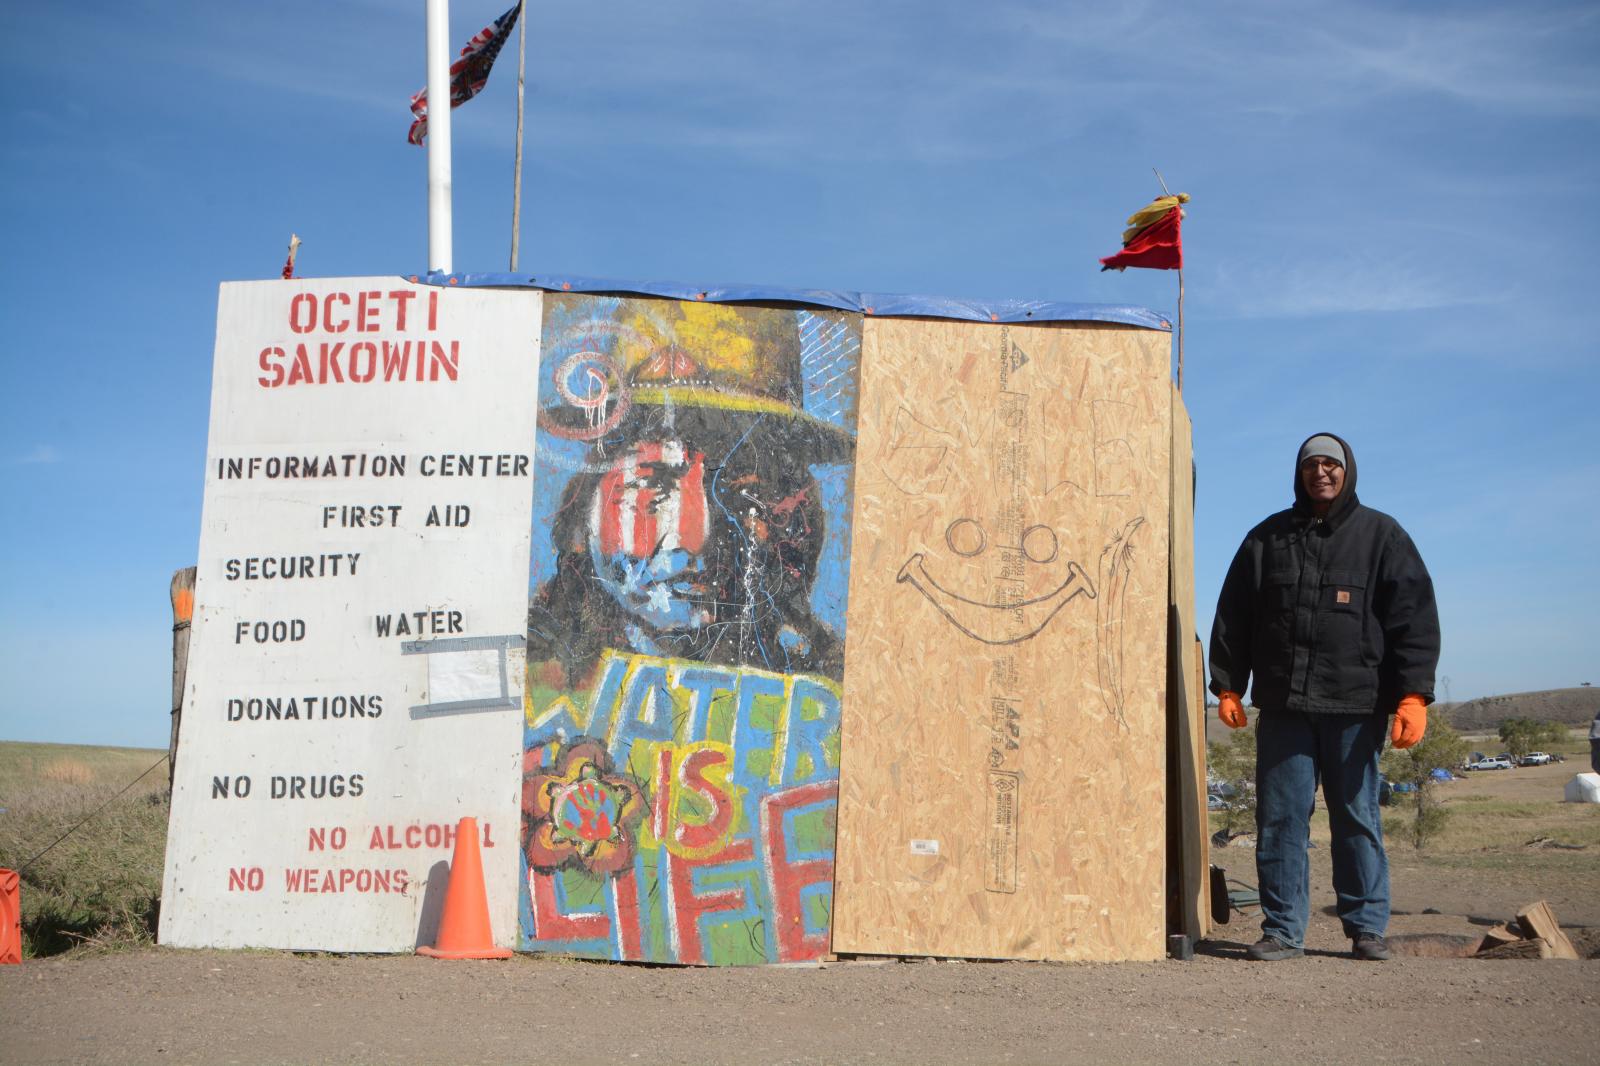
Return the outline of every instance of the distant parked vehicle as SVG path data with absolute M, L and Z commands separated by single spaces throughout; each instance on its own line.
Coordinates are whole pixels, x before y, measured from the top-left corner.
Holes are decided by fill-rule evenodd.
M 1218 797 L 1227 802 L 1230 808 L 1248 792 L 1254 792 L 1254 782 L 1240 782 L 1218 781 L 1211 783 L 1208 787 L 1208 795 Z
M 1505 756 L 1494 756 L 1478 760 L 1476 763 L 1469 765 L 1468 769 L 1483 771 L 1481 770 L 1512 769 L 1513 765 L 1509 758 Z
M 1537 751 L 1528 753 L 1521 761 L 1521 764 L 1525 766 L 1544 765 L 1553 761 L 1551 755 L 1544 752 Z

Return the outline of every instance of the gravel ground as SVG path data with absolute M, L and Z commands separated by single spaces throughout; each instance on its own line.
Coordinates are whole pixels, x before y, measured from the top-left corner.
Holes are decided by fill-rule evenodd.
M 836 1063 L 1331 1063 L 1600 1063 L 1600 961 L 1566 962 L 1397 959 L 1383 964 L 1353 962 L 1334 918 L 1317 914 L 1305 959 L 1267 964 L 1244 962 L 1239 954 L 1254 930 L 1235 926 L 1236 941 L 1212 940 L 1192 962 L 1069 965 L 963 962 L 844 963 L 818 968 L 675 969 L 523 957 L 506 962 L 447 962 L 411 957 L 294 955 L 289 953 L 152 950 L 33 961 L 0 969 L 0 1061 L 11 1063 L 485 1063 L 489 1062 L 771 1064 Z M 1395 931 L 1460 931 L 1464 920 L 1450 915 L 1397 918 Z
M 523 956 L 506 962 L 446 962 L 407 956 L 343 956 L 155 949 L 35 960 L 0 968 L 0 1063 L 342 1064 L 589 1063 L 795 1064 L 1118 1063 L 1319 1063 L 1371 1066 L 1376 1063 L 1600 1063 L 1600 962 L 1399 958 L 1380 964 L 1354 962 L 1332 911 L 1327 848 L 1311 853 L 1314 907 L 1306 958 L 1270 964 L 1246 962 L 1241 951 L 1257 934 L 1255 920 L 1237 916 L 1189 962 L 1066 965 L 936 961 L 849 962 L 821 967 L 686 970 Z M 1395 908 L 1390 934 L 1474 934 L 1539 898 L 1548 900 L 1585 957 L 1600 949 L 1600 858 L 1585 850 L 1531 863 L 1488 861 L 1452 867 L 1391 847 Z M 1451 786 L 1506 799 L 1544 799 L 1571 771 L 1537 768 Z M 1213 854 L 1233 877 L 1253 882 L 1253 852 L 1228 847 Z

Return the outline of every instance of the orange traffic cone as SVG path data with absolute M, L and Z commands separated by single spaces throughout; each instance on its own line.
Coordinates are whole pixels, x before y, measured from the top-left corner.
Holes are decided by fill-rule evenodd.
M 20 919 L 19 873 L 8 869 L 0 869 L 0 964 L 20 964 L 22 960 L 22 951 Z
M 450 873 L 435 946 L 416 948 L 418 954 L 436 958 L 457 959 L 511 958 L 512 950 L 494 947 L 475 817 L 462 817 L 458 824 Z

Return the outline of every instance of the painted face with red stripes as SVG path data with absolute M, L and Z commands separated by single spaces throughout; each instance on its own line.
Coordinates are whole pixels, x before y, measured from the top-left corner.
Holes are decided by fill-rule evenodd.
M 716 582 L 707 571 L 707 545 L 711 535 L 705 455 L 679 440 L 637 442 L 601 477 L 593 498 L 589 518 L 589 552 L 596 562 L 597 577 L 619 604 L 655 630 L 699 629 L 714 620 L 717 602 Z

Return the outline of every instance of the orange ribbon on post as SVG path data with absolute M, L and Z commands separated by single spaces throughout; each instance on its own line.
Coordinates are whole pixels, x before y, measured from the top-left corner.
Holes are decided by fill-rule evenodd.
M 22 950 L 20 916 L 20 881 L 18 871 L 0 868 L 0 964 L 20 964 L 22 960 Z

